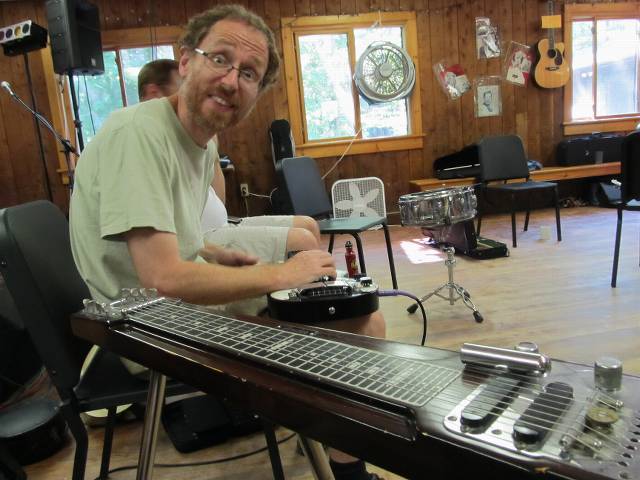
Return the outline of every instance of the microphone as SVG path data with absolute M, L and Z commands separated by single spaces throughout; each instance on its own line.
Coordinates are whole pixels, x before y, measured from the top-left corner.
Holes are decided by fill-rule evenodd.
M 0 84 L 0 86 L 8 92 L 11 96 L 15 96 L 15 95 L 11 87 L 10 83 L 6 81 L 2 81 Z

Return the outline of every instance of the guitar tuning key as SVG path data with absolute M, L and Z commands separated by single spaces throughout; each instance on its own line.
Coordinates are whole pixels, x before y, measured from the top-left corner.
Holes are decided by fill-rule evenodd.
M 105 312 L 106 305 L 95 300 L 91 299 L 84 299 L 83 302 L 84 307 L 87 313 L 97 314 L 101 314 Z

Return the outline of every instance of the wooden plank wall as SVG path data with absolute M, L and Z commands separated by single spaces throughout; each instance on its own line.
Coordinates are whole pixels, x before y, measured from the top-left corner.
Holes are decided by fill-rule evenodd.
M 375 11 L 417 11 L 421 92 L 423 101 L 422 116 L 425 141 L 423 150 L 347 156 L 327 178 L 327 188 L 337 179 L 376 175 L 385 182 L 388 211 L 397 211 L 397 198 L 409 190 L 408 180 L 433 176 L 432 164 L 435 158 L 454 151 L 484 135 L 516 132 L 522 137 L 530 157 L 548 166 L 554 164 L 554 147 L 562 138 L 562 89 L 546 90 L 530 85 L 525 89 L 508 84 L 502 87 L 503 116 L 475 119 L 472 94 L 466 94 L 460 101 L 448 101 L 437 86 L 431 67 L 439 59 L 462 63 L 471 79 L 481 75 L 500 74 L 502 59 L 476 60 L 474 18 L 487 15 L 499 26 L 503 42 L 512 40 L 532 45 L 544 35 L 539 27 L 540 16 L 546 14 L 547 2 L 543 0 L 242 0 L 238 2 L 260 14 L 278 34 L 281 17 L 316 15 L 354 14 Z M 220 135 L 221 150 L 229 154 L 237 168 L 228 192 L 233 214 L 244 214 L 237 192 L 237 182 L 247 182 L 254 193 L 269 194 L 276 183 L 267 128 L 273 119 L 288 117 L 286 92 L 282 82 L 261 98 L 253 114 L 237 127 Z M 0 207 L 39 198 L 47 198 L 32 119 L 4 93 L 0 91 Z M 151 38 L 154 25 L 183 25 L 190 16 L 216 4 L 210 0 L 93 0 L 99 5 L 102 30 L 138 27 L 149 28 Z M 0 24 L 5 25 L 31 17 L 45 26 L 43 2 L 39 0 L 26 0 L 0 3 Z M 21 57 L 4 57 L 0 58 L 0 79 L 9 81 L 23 98 L 29 98 Z M 55 144 L 46 130 L 43 134 L 55 201 L 63 208 L 67 207 L 66 193 L 56 173 Z M 30 55 L 38 105 L 45 115 L 49 115 L 41 63 L 35 52 Z M 249 203 L 251 215 L 269 211 L 269 200 L 251 197 Z M 318 159 L 321 170 L 326 171 L 332 166 L 336 158 Z

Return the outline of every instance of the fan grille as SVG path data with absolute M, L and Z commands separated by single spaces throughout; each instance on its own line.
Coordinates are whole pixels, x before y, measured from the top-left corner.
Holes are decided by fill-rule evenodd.
M 384 188 L 383 182 L 378 177 L 365 177 L 363 178 L 349 179 L 336 181 L 331 188 L 332 192 L 333 214 L 334 218 L 343 218 L 352 216 L 354 213 L 358 216 L 372 216 L 370 210 L 375 211 L 376 215 L 382 217 L 386 217 L 386 210 Z M 355 199 L 353 192 L 357 192 Z M 377 189 L 377 194 L 373 194 Z
M 390 42 L 373 42 L 365 51 L 357 61 L 354 80 L 358 89 L 363 97 L 374 104 L 404 98 L 410 94 L 415 83 L 415 66 L 405 50 Z

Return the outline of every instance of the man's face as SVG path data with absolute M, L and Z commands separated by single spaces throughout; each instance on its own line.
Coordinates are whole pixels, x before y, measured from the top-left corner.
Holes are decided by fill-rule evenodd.
M 483 95 L 483 100 L 485 105 L 490 105 L 492 101 L 492 92 L 490 91 L 485 91 Z
M 180 61 L 180 74 L 185 77 L 180 93 L 195 124 L 212 135 L 228 127 L 236 124 L 249 114 L 256 102 L 260 92 L 260 81 L 248 82 L 237 69 L 255 72 L 258 79 L 262 79 L 268 65 L 268 50 L 267 41 L 263 33 L 241 21 L 229 20 L 221 20 L 216 23 L 200 43 L 199 48 L 208 54 L 208 57 L 194 52 L 185 52 Z M 235 68 L 221 71 L 212 60 L 222 58 Z

